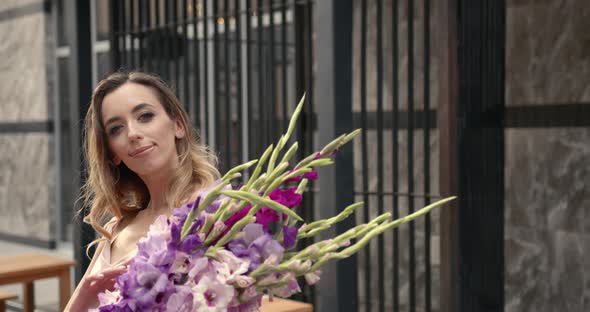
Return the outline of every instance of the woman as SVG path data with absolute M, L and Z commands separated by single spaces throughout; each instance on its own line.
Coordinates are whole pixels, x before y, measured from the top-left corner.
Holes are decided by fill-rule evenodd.
M 198 138 L 177 98 L 161 79 L 143 72 L 114 73 L 101 81 L 93 92 L 91 104 L 85 119 L 85 150 L 88 178 L 83 188 L 82 200 L 92 209 L 83 221 L 89 223 L 101 237 L 90 245 L 99 244 L 86 272 L 73 294 L 65 311 L 84 311 L 98 306 L 97 295 L 107 289 L 112 289 L 116 277 L 126 271 L 126 265 L 136 253 L 136 244 L 147 232 L 151 223 L 161 214 L 170 215 L 173 208 L 195 199 L 199 191 L 212 184 L 219 176 L 216 166 L 216 158 L 206 146 L 198 143 Z

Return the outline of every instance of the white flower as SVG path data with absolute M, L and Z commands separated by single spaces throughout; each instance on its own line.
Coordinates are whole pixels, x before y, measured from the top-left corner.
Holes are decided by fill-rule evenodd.
M 148 232 L 150 236 L 160 236 L 164 238 L 166 240 L 170 240 L 171 236 L 170 231 L 170 227 L 167 221 L 168 219 L 165 215 L 161 215 L 150 225 L 149 232 Z
M 193 279 L 207 267 L 209 263 L 208 259 L 205 257 L 203 257 L 198 259 L 193 262 L 193 266 L 190 270 L 188 274 L 189 278 Z
M 232 280 L 239 275 L 241 275 L 247 272 L 250 264 L 250 260 L 240 258 L 236 256 L 231 252 L 227 250 L 219 250 L 216 255 L 219 261 L 214 261 L 215 267 L 218 271 L 218 274 L 222 274 L 225 280 Z
M 319 281 L 320 279 L 319 274 L 320 276 L 321 272 L 320 270 L 317 271 L 308 273 L 304 275 L 306 281 L 309 285 L 313 285 Z
M 234 296 L 235 292 L 234 288 L 232 286 L 228 285 L 216 278 L 212 278 L 208 275 L 205 275 L 193 289 L 194 299 L 194 306 L 198 312 L 216 312 L 227 311 L 227 307 Z
M 113 304 L 118 302 L 121 297 L 120 296 L 120 291 L 118 290 L 111 291 L 107 289 L 104 293 L 100 293 L 98 296 L 99 301 L 101 306 Z

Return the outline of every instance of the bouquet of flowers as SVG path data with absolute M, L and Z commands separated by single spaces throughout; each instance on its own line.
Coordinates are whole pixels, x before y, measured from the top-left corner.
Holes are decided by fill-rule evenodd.
M 453 199 L 449 198 L 434 203 L 398 220 L 390 221 L 390 213 L 385 213 L 365 224 L 358 225 L 331 239 L 316 242 L 301 250 L 296 249 L 298 241 L 315 235 L 348 217 L 364 203 L 354 203 L 332 218 L 300 224 L 303 220 L 294 210 L 300 203 L 308 181 L 318 179 L 316 168 L 333 164 L 332 158 L 340 147 L 359 134 L 360 130 L 339 136 L 318 152 L 310 155 L 289 169 L 289 162 L 298 148 L 298 142 L 293 143 L 277 162 L 293 131 L 304 101 L 302 97 L 292 117 L 286 134 L 282 136 L 275 147 L 269 146 L 260 158 L 235 167 L 228 172 L 213 186 L 201 194 L 195 201 L 174 209 L 171 217 L 161 216 L 151 225 L 147 236 L 138 242 L 138 253 L 130 263 L 128 271 L 117 278 L 114 290 L 101 293 L 99 311 L 258 311 L 263 294 L 288 297 L 301 290 L 296 277 L 303 276 L 308 284 L 314 284 L 320 279 L 321 267 L 328 262 L 348 257 L 356 253 L 374 237 L 429 212 L 433 208 Z M 240 171 L 256 165 L 248 181 L 235 190 L 231 186 L 231 180 L 241 177 Z

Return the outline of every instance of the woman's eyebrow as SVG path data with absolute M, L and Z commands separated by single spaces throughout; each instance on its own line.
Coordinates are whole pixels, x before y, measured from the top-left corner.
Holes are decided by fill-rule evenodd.
M 154 107 L 150 104 L 146 103 L 141 103 L 137 105 L 131 110 L 132 115 L 133 114 L 134 114 L 141 110 L 142 109 L 148 107 Z M 121 117 L 117 116 L 116 116 L 108 119 L 105 124 L 105 128 L 111 123 L 121 120 Z

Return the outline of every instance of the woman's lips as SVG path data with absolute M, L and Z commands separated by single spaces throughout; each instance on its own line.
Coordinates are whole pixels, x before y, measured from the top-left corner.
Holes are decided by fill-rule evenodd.
M 129 155 L 132 157 L 139 157 L 145 155 L 150 152 L 153 148 L 153 145 L 149 145 L 151 146 L 142 147 L 135 150 Z

